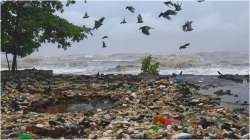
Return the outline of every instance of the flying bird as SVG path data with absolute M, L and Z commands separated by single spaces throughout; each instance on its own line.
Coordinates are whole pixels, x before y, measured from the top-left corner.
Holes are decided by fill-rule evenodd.
M 183 31 L 186 32 L 194 30 L 192 26 L 192 23 L 194 22 L 190 21 L 186 21 L 184 25 L 182 27 Z
M 174 6 L 174 5 L 171 1 L 167 1 L 163 3 L 169 7 L 170 4 L 170 6 Z
M 107 47 L 105 42 L 103 40 L 102 44 L 102 48 L 106 48 Z
M 87 3 L 87 0 L 84 0 L 84 3 Z
M 206 1 L 204 0 L 197 0 L 199 1 L 196 1 L 200 3 Z
M 137 21 L 138 19 L 137 23 L 143 23 L 143 20 L 141 15 L 140 13 L 137 17 Z
M 93 28 L 94 29 L 92 30 L 97 29 L 101 26 L 104 24 L 102 24 L 105 18 L 106 17 L 103 17 L 98 20 L 95 20 L 95 24 Z
M 176 11 L 172 10 L 168 10 L 164 12 L 161 12 L 159 15 L 159 17 L 163 17 L 169 20 L 171 20 L 170 14 L 171 15 L 175 15 L 178 13 Z
M 186 49 L 188 45 L 189 47 L 190 43 L 186 43 L 186 44 L 180 46 L 179 49 L 179 50 Z
M 120 22 L 120 24 L 124 24 L 127 23 L 124 17 L 123 21 Z
M 151 26 L 143 26 L 138 29 L 141 30 L 142 33 L 146 35 L 150 35 L 150 34 L 149 30 L 154 28 L 150 27 Z
M 103 36 L 102 39 L 104 39 L 108 38 L 108 36 Z
M 86 11 L 85 14 L 83 17 L 84 18 L 89 18 L 88 14 L 87 13 Z
M 175 3 L 172 5 L 175 7 L 175 11 L 181 11 L 182 10 L 181 5 L 183 4 Z
M 136 12 L 135 11 L 135 8 L 131 6 L 127 6 L 126 9 L 130 11 L 132 13 Z

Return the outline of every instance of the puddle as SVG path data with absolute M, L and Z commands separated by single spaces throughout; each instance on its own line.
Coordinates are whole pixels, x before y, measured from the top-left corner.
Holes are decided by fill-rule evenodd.
M 200 94 L 207 95 L 213 95 L 217 96 L 218 95 L 214 94 L 215 91 L 222 90 L 225 92 L 227 90 L 231 90 L 229 91 L 233 94 L 231 95 L 226 95 L 218 96 L 221 100 L 220 105 L 234 108 L 238 108 L 243 109 L 247 112 L 249 111 L 249 105 L 242 105 L 246 100 L 248 104 L 249 102 L 249 83 L 245 80 L 244 79 L 243 83 L 238 83 L 230 80 L 220 79 L 216 77 L 218 76 L 190 76 L 188 77 L 184 77 L 191 83 L 200 86 L 200 90 L 198 91 Z
M 105 110 L 114 107 L 114 101 L 110 100 L 112 99 L 104 98 L 94 98 L 96 99 L 92 99 L 81 101 L 71 101 L 73 100 L 68 101 L 64 101 L 59 103 L 55 105 L 52 105 L 36 110 L 36 112 L 43 113 L 70 113 L 83 112 L 87 114 L 92 114 L 94 113 L 99 109 Z

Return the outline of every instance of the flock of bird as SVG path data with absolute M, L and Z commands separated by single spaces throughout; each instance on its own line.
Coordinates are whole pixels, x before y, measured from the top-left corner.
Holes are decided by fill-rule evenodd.
M 171 20 L 173 15 L 174 16 L 177 15 L 178 12 L 182 10 L 182 4 L 177 2 L 169 1 L 164 2 L 164 3 L 169 9 L 164 12 L 162 12 L 157 16 L 160 18 L 164 18 L 168 20 Z M 94 30 L 96 30 L 102 26 L 105 19 L 105 17 L 101 17 L 100 19 L 96 20 L 95 20 L 93 29 L 85 26 L 86 25 L 82 26 L 87 30 L 89 31 L 90 35 L 93 35 L 91 31 Z M 186 21 L 184 25 L 182 26 L 182 30 L 185 32 L 189 32 L 194 30 L 192 26 L 193 21 Z M 153 28 L 145 25 L 146 26 L 141 26 L 139 29 L 142 33 L 146 35 L 150 35 L 150 30 L 155 28 Z M 125 9 L 134 14 L 136 9 L 133 6 L 126 6 Z M 103 36 L 102 39 L 102 47 L 104 48 L 108 47 L 107 46 L 104 40 L 108 38 L 108 36 Z M 144 22 L 142 17 L 141 14 L 138 14 L 137 19 L 137 23 L 142 23 Z M 191 44 L 189 43 L 185 43 L 185 44 L 180 46 L 179 49 L 180 50 L 185 49 Z M 87 12 L 86 11 L 83 17 L 84 19 L 89 18 L 89 16 Z M 122 24 L 126 24 L 127 22 L 125 18 L 123 18 L 123 20 L 119 23 Z M 203 2 L 206 0 L 199 0 L 197 2 Z M 87 0 L 84 0 L 84 3 L 87 3 Z

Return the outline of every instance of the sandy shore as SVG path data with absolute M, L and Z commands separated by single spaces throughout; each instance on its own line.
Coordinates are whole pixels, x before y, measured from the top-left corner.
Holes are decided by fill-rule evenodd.
M 238 82 L 228 79 L 222 79 L 217 76 L 196 76 L 192 75 L 176 76 L 161 75 L 156 77 L 131 75 L 93 75 L 89 76 L 83 75 L 53 75 L 52 71 L 25 70 L 15 74 L 6 72 L 1 72 L 2 106 L 2 121 L 1 125 L 2 129 L 1 133 L 2 138 L 17 138 L 24 133 L 30 135 L 34 138 L 138 138 L 140 139 L 145 138 L 234 138 L 239 139 L 248 137 L 249 114 L 247 113 L 249 96 L 248 89 L 247 76 L 236 76 L 241 78 L 243 82 Z

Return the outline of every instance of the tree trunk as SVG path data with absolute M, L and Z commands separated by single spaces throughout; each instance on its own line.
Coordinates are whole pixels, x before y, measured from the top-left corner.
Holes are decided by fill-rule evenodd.
M 16 71 L 17 65 L 17 55 L 15 54 L 13 54 L 12 67 L 12 71 Z
M 8 57 L 7 52 L 6 51 L 6 60 L 8 65 L 8 69 L 10 72 L 10 67 Z

